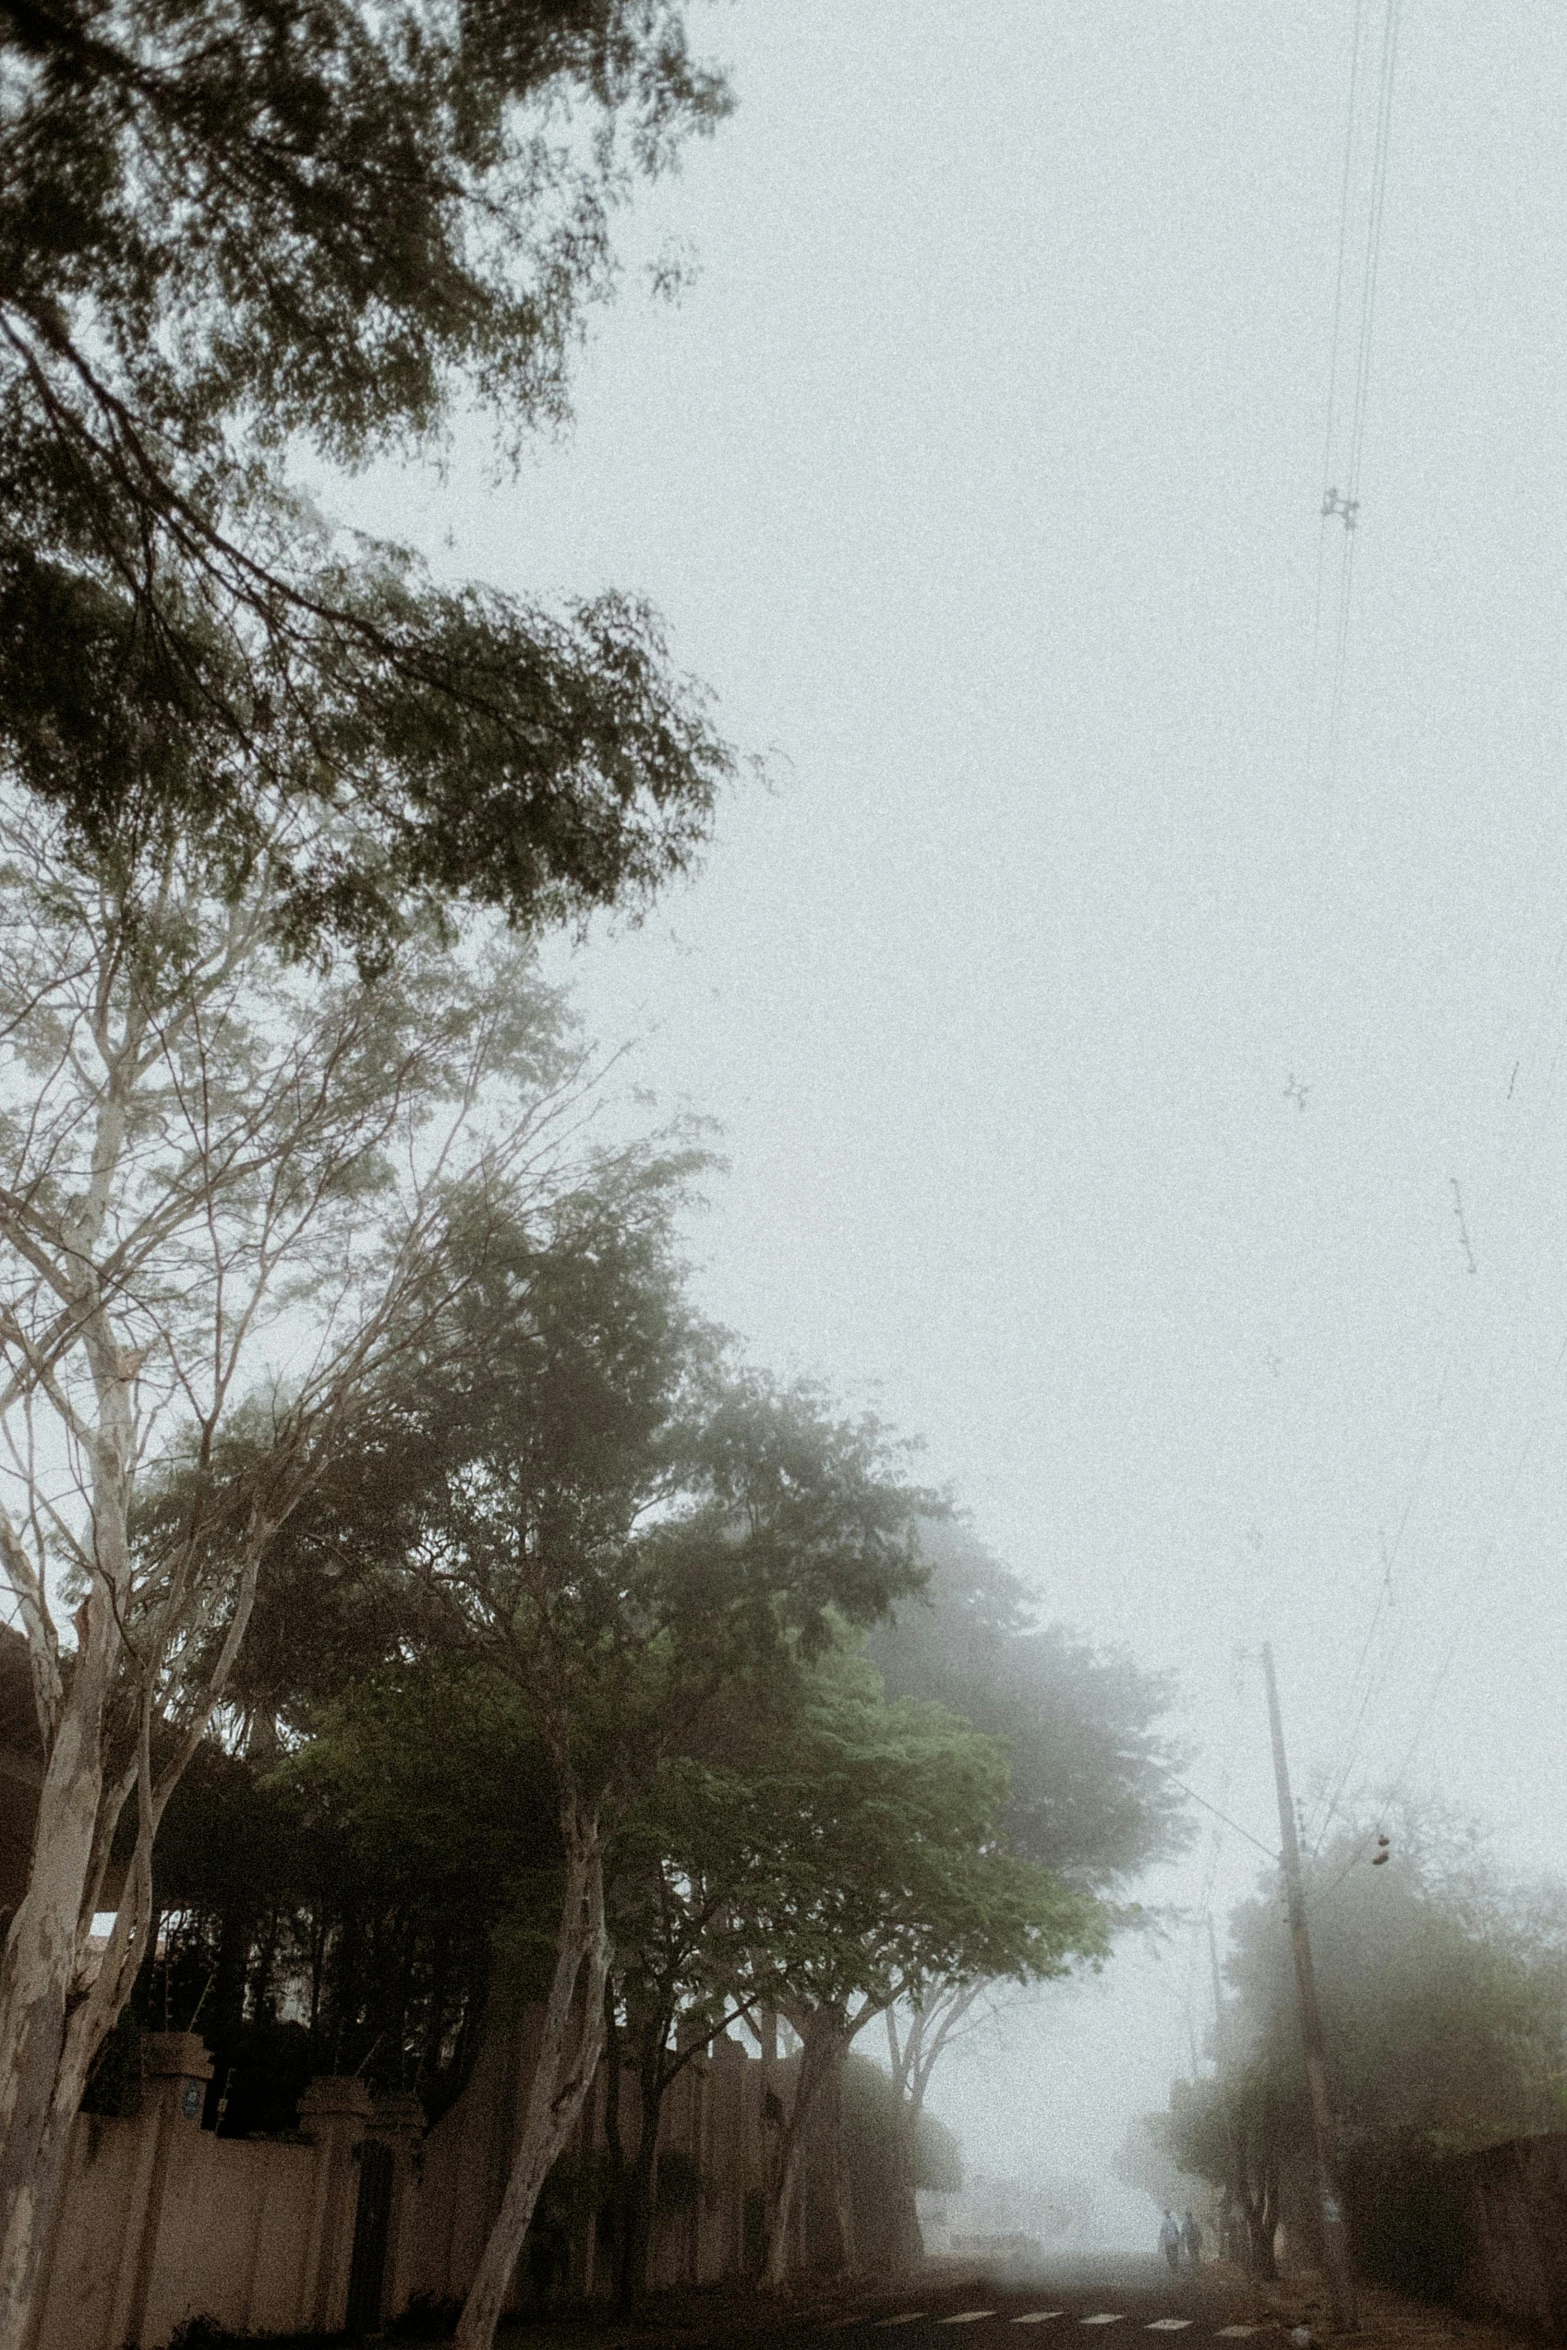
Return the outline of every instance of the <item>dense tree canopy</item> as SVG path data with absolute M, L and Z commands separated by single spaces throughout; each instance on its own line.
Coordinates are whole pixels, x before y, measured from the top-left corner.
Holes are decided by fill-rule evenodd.
M 961 1522 L 931 1522 L 922 1529 L 922 1553 L 932 1571 L 922 1593 L 871 1634 L 865 1646 L 891 1693 L 926 1698 L 943 1705 L 1004 1745 L 1011 1777 L 1002 1829 L 1008 1849 L 1083 1884 L 1106 1890 L 1179 1846 L 1189 1833 L 1170 1774 L 1176 1751 L 1157 1726 L 1172 1701 L 1172 1686 L 1120 1654 L 1100 1652 L 1041 1619 L 1039 1601 L 1019 1577 L 997 1561 Z
M 732 1760 L 735 1722 L 784 1731 L 816 1660 L 919 1580 L 913 1529 L 932 1499 L 908 1480 L 906 1451 L 869 1419 L 844 1420 L 808 1385 L 780 1386 L 742 1367 L 685 1306 L 673 1231 L 690 1160 L 632 1152 L 556 1203 L 547 1219 L 486 1221 L 447 1324 L 433 1325 L 429 1371 L 404 1363 L 384 1394 L 381 1430 L 369 1461 L 321 1484 L 279 1560 L 286 1579 L 324 1582 L 360 1661 L 381 1650 L 385 1663 L 502 1690 L 535 1731 L 555 1800 L 558 1929 L 544 1997 L 539 2047 L 511 2176 L 461 2321 L 459 2342 L 487 2343 L 540 2190 L 580 2111 L 604 2036 L 619 1848 L 670 1765 Z M 288 1714 L 291 1641 L 278 1617 L 241 1699 L 255 1726 Z M 376 1507 L 359 1512 L 367 1471 L 384 1481 Z
M 613 281 L 609 220 L 637 173 L 659 169 L 724 110 L 722 85 L 690 60 L 672 0 L 527 0 L 506 10 L 421 0 L 368 14 L 340 0 L 9 0 L 0 20 L 0 763 L 103 843 L 156 805 L 198 822 L 220 813 L 237 853 L 288 797 L 353 806 L 353 827 L 293 845 L 286 916 L 296 933 L 383 951 L 409 893 L 468 896 L 533 922 L 644 892 L 691 855 L 728 762 L 695 693 L 672 674 L 654 616 L 619 597 L 555 616 L 480 587 L 440 588 L 403 551 L 340 541 L 288 493 L 284 457 L 292 440 L 339 464 L 430 443 L 460 406 L 488 408 L 507 440 L 564 414 L 567 363 L 586 309 Z

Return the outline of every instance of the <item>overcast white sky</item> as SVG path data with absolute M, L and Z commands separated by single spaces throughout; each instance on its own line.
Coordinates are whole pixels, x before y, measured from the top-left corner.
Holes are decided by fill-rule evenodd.
M 560 954 L 601 1037 L 640 1036 L 645 1080 L 721 1120 L 732 1167 L 698 1236 L 704 1301 L 765 1359 L 876 1397 L 1056 1614 L 1179 1675 L 1193 1784 L 1272 1845 L 1262 1694 L 1235 1645 L 1275 1641 L 1300 1781 L 1349 1767 L 1356 1783 L 1407 1776 L 1485 1814 L 1520 1863 L 1567 1869 L 1566 1593 L 1567 809 L 1563 772 L 1567 15 L 1509 0 L 1404 0 L 1340 764 L 1307 763 L 1313 613 L 1351 0 L 978 0 L 740 0 L 693 11 L 695 39 L 731 65 L 739 113 L 637 210 L 628 255 L 688 239 L 703 274 L 675 310 L 628 290 L 583 360 L 575 431 L 498 489 L 465 451 L 446 482 L 379 475 L 354 489 L 352 511 L 457 568 L 530 592 L 645 591 L 740 747 L 773 751 L 775 788 L 735 794 L 702 878 L 639 932 Z M 1138 1960 L 950 2076 L 937 2100 L 989 2169 L 1100 2170 L 1130 2114 L 1162 2100 L 1184 2054 L 1189 1935 L 1157 1967 Z M 1221 1915 L 1260 1858 L 1232 1836 L 1217 1857 Z M 1207 1842 L 1155 1896 L 1199 1899 Z

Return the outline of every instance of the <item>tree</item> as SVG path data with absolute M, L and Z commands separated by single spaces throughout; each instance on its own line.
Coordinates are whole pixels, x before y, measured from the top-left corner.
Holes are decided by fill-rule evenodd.
M 1307 1880 L 1313 1950 L 1352 2229 L 1363 2239 L 1384 2165 L 1561 2126 L 1561 2047 L 1567 2023 L 1567 1940 L 1552 1902 L 1508 1883 L 1484 1863 L 1473 1836 L 1428 1807 L 1405 1807 L 1388 1822 L 1390 1859 L 1375 1868 L 1377 1816 L 1351 1817 L 1319 1851 Z M 1277 1900 L 1264 1891 L 1233 1914 L 1229 1975 L 1238 1992 L 1218 2046 L 1218 2073 L 1175 2100 L 1161 2135 L 1182 2166 L 1224 2187 L 1249 2223 L 1254 2264 L 1268 2274 L 1274 2225 L 1310 2159 L 1311 2131 L 1287 1932 Z
M 1102 1905 L 1045 1870 L 996 1850 L 995 1829 L 1007 1795 L 1006 1763 L 999 1745 L 936 1706 L 883 1696 L 877 1676 L 860 1660 L 840 1657 L 825 1661 L 796 1734 L 749 1787 L 751 1852 L 744 1915 L 751 1949 L 750 1978 L 765 2004 L 784 2016 L 802 2043 L 794 2092 L 780 2129 L 766 2217 L 765 2279 L 782 2282 L 807 2133 L 824 2109 L 831 2142 L 838 2143 L 844 2064 L 857 2033 L 901 2001 L 918 2001 L 929 1984 L 973 1975 L 1043 1978 L 1106 1946 Z M 918 2114 L 908 2112 L 899 2133 L 900 2197 L 912 2215 Z M 836 2184 L 837 2266 L 853 2265 L 852 2223 L 841 2173 Z
M 891 1692 L 936 1701 L 1001 1743 L 1008 1762 L 1008 1796 L 997 1824 L 999 1842 L 1012 1857 L 1047 1868 L 1064 1884 L 1105 1899 L 1188 1835 L 1170 1773 L 1176 1753 L 1154 1727 L 1171 1702 L 1168 1682 L 1139 1670 L 1125 1655 L 1099 1652 L 1040 1620 L 1038 1603 L 1019 1578 L 1002 1566 L 959 1521 L 932 1522 L 921 1537 L 932 1575 L 921 1594 L 868 1636 L 865 1646 Z M 953 2038 L 972 2026 L 976 2009 L 991 2002 L 993 1976 L 1038 1979 L 1004 1946 L 987 1955 L 981 1937 L 966 1968 L 945 1977 L 927 1976 L 910 2000 L 886 2011 L 890 2071 L 903 2099 L 903 2241 L 908 2258 L 920 2251 L 912 2184 L 915 2137 L 934 2069 Z
M 785 1693 L 775 1688 L 763 1717 L 714 1721 L 701 1753 L 684 1752 L 666 1758 L 619 1824 L 610 1849 L 608 1896 L 613 1953 L 605 1984 L 606 2048 L 610 2067 L 605 2132 L 615 2175 L 617 2308 L 627 2315 L 646 2288 L 654 2218 L 660 2124 L 665 2098 L 677 2079 L 729 2026 L 752 2015 L 760 1993 L 748 1982 L 749 1896 L 754 1888 L 750 1780 L 765 1742 L 787 1731 Z M 628 2155 L 621 2107 L 623 2073 L 629 2061 L 638 2089 L 635 2151 Z
M 601 2051 L 610 1948 L 604 1909 L 605 1835 L 666 1755 L 688 1748 L 726 1705 L 770 1706 L 775 1677 L 788 1675 L 793 1650 L 824 1638 L 830 1610 L 853 1617 L 882 1606 L 912 1572 L 905 1535 L 920 1498 L 894 1479 L 880 1436 L 833 1427 L 806 1394 L 772 1395 L 750 1380 L 718 1399 L 680 1465 L 681 1475 L 635 1497 L 667 1514 L 644 1528 L 628 1515 L 615 1541 L 600 1522 L 561 1525 L 559 1492 L 520 1492 L 505 1461 L 486 1462 L 496 1488 L 449 1530 L 458 1537 L 436 1570 L 471 1633 L 529 1695 L 555 1772 L 566 1869 L 557 1954 L 524 2125 L 504 2199 L 458 2325 L 458 2350 L 487 2350 L 539 2189 L 575 2121 Z
M 382 950 L 399 933 L 408 890 L 470 897 L 530 923 L 644 891 L 692 856 L 728 761 L 693 691 L 671 675 L 656 620 L 635 602 L 609 596 L 558 618 L 481 588 L 439 589 L 403 550 L 340 542 L 287 491 L 284 456 L 301 441 L 335 464 L 432 445 L 460 409 L 489 409 L 507 444 L 564 416 L 568 356 L 615 275 L 609 222 L 638 174 L 660 171 L 726 110 L 723 84 L 690 60 L 674 0 L 525 0 L 502 12 L 412 0 L 373 17 L 341 0 L 215 0 L 173 11 L 148 0 L 10 0 L 0 33 L 0 762 L 102 848 L 133 800 L 258 838 L 279 776 L 318 805 L 354 806 L 356 826 L 294 839 L 284 880 L 295 930 Z
M 153 1841 L 170 1796 L 225 1692 L 269 1542 L 371 1404 L 391 1364 L 418 1346 L 428 1357 L 466 1279 L 446 1241 L 461 1226 L 471 1266 L 493 1215 L 550 1190 L 550 1122 L 562 1116 L 576 1067 L 559 1011 L 520 953 L 492 942 L 487 964 L 412 939 L 396 976 L 335 975 L 287 960 L 278 938 L 272 861 L 155 815 L 132 849 L 89 856 L 58 816 L 0 808 L 0 995 L 7 1009 L 0 1066 L 0 1565 L 27 1638 L 44 1759 L 30 1878 L 0 1961 L 0 2344 L 21 2340 L 74 2115 L 96 2053 L 119 2012 L 147 1947 Z M 116 1835 L 129 1842 L 124 1891 L 101 1961 L 88 1939 Z M 61 1591 L 74 1603 L 74 1648 L 62 1640 Z
M 846 1864 L 859 1877 L 871 1849 L 887 1857 L 883 1823 L 854 1816 L 860 1802 L 881 1814 L 889 1799 L 886 1773 L 837 1771 L 828 1805 L 801 1796 L 826 1720 L 840 1718 L 841 1660 L 833 1653 L 815 1673 L 773 1686 L 766 1710 L 751 1708 L 714 1720 L 700 1748 L 668 1759 L 623 1821 L 611 1844 L 608 1885 L 615 1953 L 607 1983 L 607 2036 L 612 2062 L 607 2131 L 619 2186 L 618 2298 L 626 2310 L 645 2287 L 654 2213 L 658 2134 L 665 2096 L 683 2071 L 735 2022 L 750 2022 L 779 1998 L 783 1970 L 798 1964 L 790 1933 L 807 1935 L 815 1954 L 823 1905 L 838 1900 L 846 1916 L 857 1890 L 841 1877 Z M 896 2218 L 913 2205 L 913 2132 L 927 2145 L 931 2136 L 892 2101 L 877 2103 L 873 2136 Z M 780 2110 L 781 2147 L 772 2185 L 783 2193 L 782 2161 L 798 2162 L 809 2128 L 817 2084 L 810 2080 L 787 2121 Z M 635 2156 L 627 2158 L 619 2109 L 619 2065 L 624 2050 L 636 2077 L 639 2109 Z M 841 2126 L 833 2136 L 834 2194 L 842 2203 L 854 2168 L 844 2157 L 848 2134 Z
M 916 1579 L 911 1528 L 929 1498 L 904 1478 L 902 1453 L 872 1421 L 840 1422 L 809 1387 L 780 1388 L 734 1367 L 683 1304 L 671 1228 L 686 1169 L 678 1160 L 640 1173 L 600 1198 L 586 1191 L 563 1203 L 550 1234 L 487 1232 L 484 1262 L 454 1308 L 459 1333 L 439 1348 L 473 1361 L 460 1329 L 477 1314 L 487 1335 L 481 1370 L 401 1383 L 400 1419 L 413 1478 L 406 1515 L 382 1512 L 368 1532 L 395 1531 L 394 1547 L 374 1563 L 403 1612 L 398 1638 L 408 1655 L 449 1658 L 513 1688 L 537 1732 L 553 1780 L 560 1861 L 560 1922 L 512 2170 L 458 2327 L 460 2350 L 488 2345 L 540 2190 L 579 2113 L 603 2044 L 610 1947 L 605 1881 L 611 1844 L 668 1762 L 703 1753 L 735 1710 L 782 1719 L 797 1675 L 843 1623 L 864 1623 Z M 341 1537 L 363 1548 L 366 1531 L 344 1523 Z
M 279 1761 L 234 1753 L 209 1737 L 172 1794 L 153 1852 L 153 1898 L 145 1959 L 120 2024 L 102 2049 L 87 2092 L 90 2107 L 117 2112 L 140 2085 L 136 2051 L 141 2030 L 200 2030 L 216 2063 L 206 2119 L 228 2136 L 288 2130 L 310 2076 L 353 2073 L 377 2090 L 415 2090 L 433 2121 L 466 2085 L 493 1999 L 524 1988 L 528 1953 L 519 1921 L 553 1893 L 558 1861 L 552 1795 L 533 1734 L 508 1691 L 476 1677 L 392 1668 L 315 1711 L 309 1737 Z
M 920 1594 L 869 1635 L 864 1648 L 891 1696 L 910 1695 L 942 1705 L 1006 1747 L 1011 1779 L 1001 1830 L 1007 1850 L 1097 1890 L 1111 1891 L 1181 1846 L 1191 1834 L 1170 1774 L 1179 1756 L 1157 1725 L 1174 1700 L 1171 1681 L 1141 1670 L 1124 1653 L 1099 1651 L 1042 1619 L 1039 1600 L 1020 1578 L 994 1558 L 960 1520 L 943 1520 L 922 1529 L 922 1551 L 931 1572 Z
M 1114 2175 L 1129 2187 L 1148 2196 L 1160 2211 L 1178 2211 L 1200 2204 L 1206 2180 L 1182 2169 L 1168 2151 L 1163 2126 L 1165 2116 L 1140 2116 L 1130 2124 L 1111 2162 Z M 1179 2080 L 1172 2085 L 1171 2108 L 1173 2112 L 1189 2095 L 1192 2084 Z
M 1167 2112 L 1144 2117 L 1130 2129 L 1117 2164 L 1118 2175 L 1169 2203 L 1169 2182 L 1197 2177 L 1221 2189 L 1222 2227 L 1227 2242 L 1238 2227 L 1249 2272 L 1262 2281 L 1277 2277 L 1275 2244 L 1282 2211 L 1283 2164 L 1287 2150 L 1284 2125 L 1295 2082 L 1276 2065 L 1271 2049 L 1249 2063 L 1226 2068 L 1219 2079 L 1173 2082 Z

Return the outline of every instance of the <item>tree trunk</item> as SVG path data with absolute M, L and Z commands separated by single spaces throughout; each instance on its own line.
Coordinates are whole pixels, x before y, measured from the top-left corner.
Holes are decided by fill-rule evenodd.
M 151 1774 L 150 1717 L 144 1688 L 135 1771 L 110 1783 L 105 1772 L 105 1717 L 116 1666 L 125 1656 L 117 1595 L 130 1588 L 126 1533 L 130 1489 L 123 1465 L 130 1455 L 128 1384 L 108 1405 L 93 1464 L 95 1585 L 76 1619 L 79 1645 L 54 1724 L 34 1828 L 27 1890 L 13 1919 L 0 1965 L 0 2350 L 24 2350 L 32 2334 L 37 2279 L 58 2202 L 72 2127 L 96 2056 L 116 2022 L 146 1956 L 153 1901 L 151 1858 L 157 1823 L 173 1785 L 189 1760 L 207 1715 L 187 1728 L 155 1791 Z M 106 1949 L 94 1962 L 87 1939 L 116 1825 L 133 1786 L 138 1809 L 135 1847 Z M 253 1523 L 241 1590 L 212 1675 L 205 1705 L 216 1703 L 248 1620 L 257 1562 L 271 1523 L 259 1535 Z
M 826 2137 L 825 2162 L 827 2188 L 826 2211 L 828 2236 L 825 2273 L 840 2278 L 854 2274 L 858 2268 L 856 2231 L 851 2190 L 845 2158 L 843 2088 L 849 2041 L 841 2037 L 836 2043 L 818 2101 L 819 2132 Z
M 519 2142 L 501 2204 L 458 2321 L 453 2350 L 489 2350 L 544 2181 L 579 2119 L 604 2041 L 604 1984 L 610 1958 L 604 1920 L 602 1853 L 596 1814 L 570 1800 L 563 1809 L 566 1879 L 555 1965 Z
M 1276 2280 L 1278 2273 L 1275 2246 L 1280 2213 L 1280 2177 L 1276 2158 L 1271 2157 L 1264 2163 L 1259 2276 L 1268 2281 Z
M 622 2316 L 629 2314 L 646 2292 L 656 2214 L 658 2142 L 664 2086 L 661 2043 L 653 2040 L 654 2026 L 647 2029 L 638 2069 L 640 2130 L 635 2159 L 630 2169 L 618 2310 Z
M 1265 2155 L 1259 2165 L 1260 2181 L 1254 2188 L 1249 2166 L 1241 2172 L 1238 2195 L 1246 2226 L 1249 2273 L 1258 2281 L 1275 2281 L 1278 2273 L 1274 2246 L 1278 2217 L 1278 2182 L 1276 2165 Z
M 794 2097 L 782 2131 L 768 2197 L 762 2282 L 771 2288 L 781 2285 L 788 2273 L 789 2238 L 801 2181 L 808 2125 L 830 2070 L 834 2047 L 843 2037 L 835 2017 L 820 2012 L 805 2019 Z
M 105 1635 L 101 1631 L 83 1642 L 41 1787 L 28 1886 L 10 1927 L 0 1968 L 0 2350 L 23 2350 L 30 2328 L 38 2273 L 61 2186 L 72 2126 L 94 2057 L 117 2013 L 118 2003 L 103 2018 L 78 1985 L 80 1943 L 102 1793 L 101 1722 L 108 1677 Z
M 895 2109 L 893 2201 L 892 2264 L 897 2271 L 918 2267 L 924 2257 L 924 2244 L 917 2211 L 917 2142 L 922 2100 L 914 2095 L 901 2096 Z

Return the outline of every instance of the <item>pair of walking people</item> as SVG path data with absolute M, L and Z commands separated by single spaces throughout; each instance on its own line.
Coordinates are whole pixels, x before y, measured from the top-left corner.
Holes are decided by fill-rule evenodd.
M 1172 2273 L 1177 2272 L 1183 2248 L 1193 2266 L 1199 2263 L 1202 2250 L 1202 2231 L 1191 2209 L 1185 2212 L 1183 2221 L 1177 2222 L 1172 2211 L 1166 2207 L 1159 2232 L 1159 2244 L 1166 2257 Z

